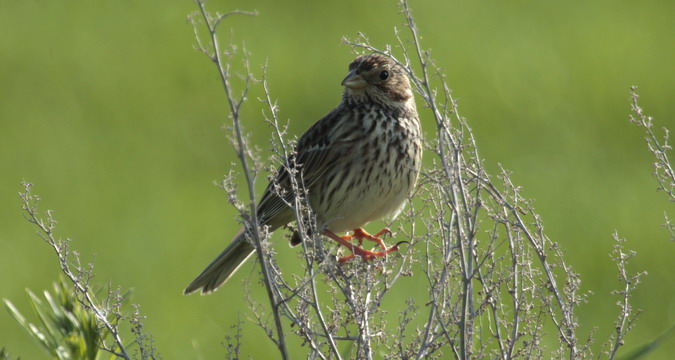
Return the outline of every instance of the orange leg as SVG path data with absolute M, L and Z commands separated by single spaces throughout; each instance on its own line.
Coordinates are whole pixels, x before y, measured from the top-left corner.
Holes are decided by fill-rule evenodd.
M 377 233 L 373 235 L 369 234 L 363 228 L 358 228 L 353 230 L 353 235 L 345 235 L 340 238 L 350 241 L 354 239 L 358 240 L 360 247 L 362 244 L 364 239 L 366 239 L 375 242 L 383 249 L 387 249 L 387 248 L 380 236 L 387 235 L 385 234 L 391 235 L 392 233 L 390 229 L 386 228 L 383 229 Z
M 356 256 L 360 256 L 365 260 L 372 260 L 376 257 L 383 257 L 392 252 L 398 250 L 398 244 L 391 247 L 387 248 L 380 236 L 384 234 L 391 234 L 390 230 L 386 228 L 372 236 L 360 228 L 354 230 L 354 235 L 346 235 L 341 237 L 328 230 L 324 230 L 322 234 L 336 241 L 340 244 L 346 247 L 352 251 L 352 254 L 341 258 L 337 261 L 343 263 L 352 259 Z M 366 250 L 361 247 L 363 239 L 365 239 L 376 242 L 384 251 L 377 252 Z M 357 239 L 359 243 L 359 247 L 350 242 L 352 239 Z

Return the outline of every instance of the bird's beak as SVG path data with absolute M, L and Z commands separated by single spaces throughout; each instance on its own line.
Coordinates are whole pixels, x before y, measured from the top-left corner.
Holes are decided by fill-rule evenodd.
M 341 84 L 342 85 L 348 88 L 353 89 L 360 89 L 364 88 L 367 84 L 366 80 L 354 70 L 353 70 L 344 78 Z

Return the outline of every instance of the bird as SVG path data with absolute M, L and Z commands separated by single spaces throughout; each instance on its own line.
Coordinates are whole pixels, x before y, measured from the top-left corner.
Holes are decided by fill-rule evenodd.
M 415 189 L 422 162 L 422 139 L 421 126 L 407 72 L 399 63 L 388 56 L 377 53 L 359 55 L 349 64 L 348 73 L 341 83 L 344 88 L 339 105 L 311 126 L 299 139 L 292 157 L 301 178 L 320 233 L 351 250 L 352 254 L 338 260 L 344 262 L 358 256 L 365 260 L 381 257 L 399 249 L 397 245 L 387 248 L 380 236 L 392 233 L 386 228 L 372 236 L 361 227 L 375 220 L 396 218 Z M 255 248 L 246 238 L 246 233 L 242 228 L 233 240 L 183 291 L 186 295 L 199 290 L 204 294 L 212 293 L 227 280 L 255 252 Z M 258 202 L 256 213 L 259 224 L 266 226 L 270 232 L 287 225 L 295 220 L 295 211 L 287 204 L 292 204 L 295 194 L 291 185 L 291 175 L 287 167 L 281 166 Z M 354 244 L 354 238 L 361 244 L 363 239 L 372 240 L 381 247 L 383 251 L 370 251 Z M 299 237 L 295 236 L 291 241 L 292 246 L 299 244 Z M 341 236 L 336 234 L 352 230 L 354 234 Z

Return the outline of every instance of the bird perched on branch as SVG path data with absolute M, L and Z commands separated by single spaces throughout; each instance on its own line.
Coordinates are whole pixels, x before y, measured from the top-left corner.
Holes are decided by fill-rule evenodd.
M 383 218 L 392 219 L 398 215 L 415 186 L 421 166 L 422 144 L 420 125 L 411 87 L 405 70 L 390 58 L 379 54 L 358 56 L 349 66 L 349 72 L 342 82 L 344 89 L 341 104 L 307 130 L 299 140 L 293 156 L 304 185 L 321 234 L 336 241 L 352 251 L 351 255 L 341 258 L 340 263 L 360 255 L 365 261 L 384 256 L 398 249 L 396 245 L 388 248 L 379 236 L 389 232 L 387 228 L 374 235 L 367 234 L 361 227 L 370 222 Z M 254 246 L 246 240 L 245 231 L 240 231 L 229 246 L 186 287 L 185 294 L 200 290 L 204 294 L 212 292 L 222 285 L 255 250 Z M 264 193 L 257 207 L 257 217 L 260 224 L 265 225 L 272 231 L 295 220 L 295 212 L 288 205 L 295 196 L 287 169 L 282 166 Z M 381 247 L 382 251 L 369 251 L 353 243 L 354 238 L 361 243 L 363 239 L 374 241 Z M 340 236 L 336 234 L 353 229 L 353 235 Z

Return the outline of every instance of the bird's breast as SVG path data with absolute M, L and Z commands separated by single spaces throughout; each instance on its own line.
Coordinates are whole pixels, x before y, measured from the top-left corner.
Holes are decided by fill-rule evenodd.
M 397 116 L 380 108 L 373 108 L 358 114 L 361 121 L 346 134 L 340 148 L 335 150 L 342 154 L 326 175 L 326 179 L 310 190 L 310 197 L 320 225 L 334 232 L 340 232 L 360 227 L 372 221 L 385 217 L 396 217 L 415 185 L 421 162 L 421 148 L 417 118 Z

